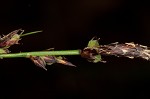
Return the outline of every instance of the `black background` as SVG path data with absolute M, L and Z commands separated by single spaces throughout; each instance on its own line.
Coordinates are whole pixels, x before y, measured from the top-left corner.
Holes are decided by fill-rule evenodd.
M 150 42 L 149 38 L 150 34 L 150 11 L 148 2 L 143 0 L 139 1 L 135 0 L 44 0 L 15 0 L 9 1 L 5 0 L 0 2 L 0 34 L 6 34 L 16 29 L 22 28 L 27 32 L 39 30 L 43 30 L 43 32 L 38 34 L 25 37 L 20 41 L 20 45 L 16 45 L 10 48 L 12 52 L 45 50 L 43 49 L 54 48 L 57 50 L 64 49 L 77 49 L 84 48 L 89 40 L 94 36 L 101 37 L 100 44 L 109 44 L 117 41 L 121 43 L 130 42 L 140 43 L 140 44 L 149 46 Z M 48 70 L 47 72 L 40 68 L 35 66 L 30 60 L 22 58 L 10 59 L 4 59 L 0 60 L 0 81 L 1 83 L 0 88 L 1 92 L 0 99 L 54 99 L 58 98 L 77 99 L 81 98 L 90 99 L 104 99 L 108 98 L 110 99 L 115 98 L 126 99 L 130 98 L 137 99 L 146 99 L 150 98 L 149 94 L 150 84 L 150 62 L 140 59 L 133 59 L 133 60 L 125 58 L 109 57 L 104 57 L 107 62 L 106 64 L 102 63 L 93 64 L 86 61 L 79 56 L 67 56 L 68 60 L 75 64 L 77 68 L 56 64 L 51 66 L 47 66 Z

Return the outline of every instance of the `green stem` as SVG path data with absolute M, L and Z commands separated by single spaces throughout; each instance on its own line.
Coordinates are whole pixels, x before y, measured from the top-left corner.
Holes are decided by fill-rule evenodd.
M 55 55 L 53 56 L 64 55 L 80 55 L 80 50 L 63 50 L 59 51 L 42 51 L 28 52 L 15 53 L 5 54 L 0 54 L 0 58 L 14 58 L 23 57 L 38 56 L 44 56 L 48 55 L 52 56 Z
M 24 33 L 26 34 L 21 34 L 21 37 L 33 34 L 35 34 L 43 31 L 33 31 L 35 32 Z

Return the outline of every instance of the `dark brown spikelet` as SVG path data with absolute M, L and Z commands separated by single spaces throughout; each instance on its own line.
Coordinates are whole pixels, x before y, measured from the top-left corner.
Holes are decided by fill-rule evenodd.
M 94 60 L 94 56 L 99 54 L 96 49 L 87 47 L 87 48 L 84 49 L 81 53 L 81 57 L 85 58 L 90 62 L 92 62 Z
M 145 59 L 150 61 L 150 49 L 146 46 L 141 45 L 132 43 L 119 44 L 117 43 L 111 43 L 113 44 L 105 45 L 101 45 L 98 50 L 98 52 L 102 55 L 114 55 L 120 57 L 136 58 L 140 58 Z
M 88 59 L 92 58 L 94 55 L 99 54 L 103 56 L 108 56 L 113 55 L 119 57 L 127 57 L 132 59 L 135 58 L 140 58 L 150 61 L 150 49 L 149 47 L 138 44 L 136 44 L 132 42 L 131 43 L 119 44 L 117 41 L 116 43 L 112 43 L 107 45 L 99 45 L 98 47 L 92 48 L 93 49 L 87 47 L 82 51 L 81 56 Z
M 64 65 L 76 67 L 75 65 L 70 62 L 69 62 L 63 57 L 58 57 L 57 59 L 56 57 L 56 62 Z
M 21 29 L 17 29 L 19 30 L 15 30 L 10 33 L 6 35 L 1 38 L 0 39 L 0 48 L 9 47 L 15 44 L 18 44 L 19 39 L 20 41 L 20 35 L 25 31 Z
M 56 61 L 56 60 L 54 56 L 42 56 L 42 57 L 46 63 L 47 65 L 51 65 L 57 62 Z
M 44 59 L 38 56 L 30 56 L 30 58 L 34 63 L 35 65 L 44 69 L 44 70 L 48 70 L 46 68 L 46 63 Z
M 66 60 L 66 59 L 60 56 L 59 57 L 53 56 L 30 56 L 29 58 L 33 61 L 35 65 L 44 69 L 44 70 L 48 70 L 46 69 L 46 65 L 51 65 L 55 63 L 57 63 L 69 66 L 74 66 L 74 67 L 76 66 L 71 63 L 67 61 Z

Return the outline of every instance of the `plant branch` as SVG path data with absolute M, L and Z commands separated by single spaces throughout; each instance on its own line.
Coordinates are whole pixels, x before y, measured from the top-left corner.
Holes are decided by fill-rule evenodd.
M 46 65 L 51 65 L 55 63 L 64 64 L 62 65 L 74 66 L 75 68 L 75 65 L 70 62 L 67 61 L 65 57 L 61 57 L 61 55 L 81 55 L 81 57 L 85 58 L 90 62 L 96 63 L 99 62 L 106 62 L 104 61 L 103 61 L 102 56 L 109 56 L 113 55 L 119 57 L 127 57 L 132 59 L 135 58 L 141 58 L 150 61 L 150 49 L 149 47 L 138 44 L 136 44 L 132 42 L 131 43 L 119 44 L 118 42 L 109 44 L 107 45 L 100 45 L 99 42 L 99 37 L 97 40 L 95 37 L 91 39 L 88 43 L 87 47 L 86 47 L 82 50 L 62 50 L 56 51 L 52 50 L 48 51 L 37 51 L 29 52 L 11 53 L 10 54 L 8 48 L 15 44 L 17 44 L 21 37 L 41 32 L 43 31 L 36 31 L 23 34 L 24 30 L 20 29 L 13 31 L 6 35 L 1 38 L 0 36 L 0 59 L 7 58 L 20 58 L 22 57 L 31 59 L 35 64 L 36 65 L 46 70 Z

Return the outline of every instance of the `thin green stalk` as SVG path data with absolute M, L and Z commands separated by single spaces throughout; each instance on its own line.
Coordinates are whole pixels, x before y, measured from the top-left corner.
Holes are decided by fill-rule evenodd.
M 64 55 L 80 55 L 80 50 L 62 50 L 60 51 L 41 51 L 27 52 L 14 53 L 6 54 L 0 54 L 0 58 L 14 58 L 23 57 L 38 56 L 44 56 L 48 55 L 53 56 L 57 56 L 61 55 L 59 56 Z
M 24 33 L 26 34 L 21 34 L 21 37 L 33 34 L 35 34 L 43 31 L 33 31 L 35 32 Z

